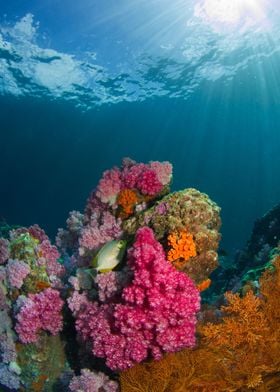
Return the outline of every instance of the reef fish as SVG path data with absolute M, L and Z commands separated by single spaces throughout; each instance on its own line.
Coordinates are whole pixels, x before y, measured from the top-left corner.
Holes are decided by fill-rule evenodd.
M 122 240 L 112 240 L 104 245 L 98 252 L 94 258 L 92 262 L 92 266 L 99 272 L 107 272 L 113 270 L 121 261 L 124 255 L 126 247 L 126 241 Z

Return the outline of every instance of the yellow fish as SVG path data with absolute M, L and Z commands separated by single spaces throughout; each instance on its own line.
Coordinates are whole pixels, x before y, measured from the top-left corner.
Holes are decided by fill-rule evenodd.
M 102 247 L 98 252 L 94 258 L 92 262 L 92 266 L 99 272 L 107 272 L 113 270 L 121 261 L 124 255 L 126 247 L 126 241 L 122 240 L 113 240 L 102 246 Z

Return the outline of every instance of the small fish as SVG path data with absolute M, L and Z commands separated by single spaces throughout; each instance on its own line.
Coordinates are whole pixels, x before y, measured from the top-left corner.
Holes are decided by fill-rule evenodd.
M 126 247 L 126 241 L 122 240 L 112 240 L 111 242 L 107 243 L 99 250 L 97 254 L 94 258 L 92 262 L 92 266 L 99 272 L 107 272 L 113 270 L 121 261 L 124 255 Z

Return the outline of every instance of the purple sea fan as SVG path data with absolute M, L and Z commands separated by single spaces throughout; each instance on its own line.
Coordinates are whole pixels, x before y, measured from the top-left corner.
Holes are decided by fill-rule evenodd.
M 117 382 L 110 380 L 108 376 L 101 372 L 90 371 L 89 369 L 81 369 L 81 375 L 73 377 L 70 383 L 69 388 L 71 392 L 115 392 L 119 391 L 119 387 Z
M 92 351 L 95 356 L 105 358 L 107 366 L 114 370 L 123 370 L 146 359 L 150 353 L 155 359 L 160 359 L 164 352 L 174 352 L 187 347 L 193 347 L 195 343 L 195 336 L 196 314 L 200 308 L 200 295 L 194 283 L 185 273 L 178 271 L 166 260 L 164 251 L 160 243 L 156 241 L 153 231 L 147 227 L 138 230 L 135 242 L 129 252 L 129 265 L 134 274 L 131 283 L 124 287 L 120 301 L 101 305 L 91 302 L 85 303 L 77 314 L 76 328 L 85 341 L 92 341 Z

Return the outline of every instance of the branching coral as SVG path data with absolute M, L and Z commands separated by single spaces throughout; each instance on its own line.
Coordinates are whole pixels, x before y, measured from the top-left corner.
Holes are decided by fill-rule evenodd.
M 193 235 L 188 233 L 184 231 L 180 231 L 179 234 L 173 233 L 168 235 L 168 243 L 171 248 L 168 252 L 167 259 L 172 262 L 172 263 L 176 268 L 180 269 L 184 268 L 187 261 L 188 263 L 189 258 L 193 257 L 197 255 L 196 250 L 196 246 L 193 237 Z

